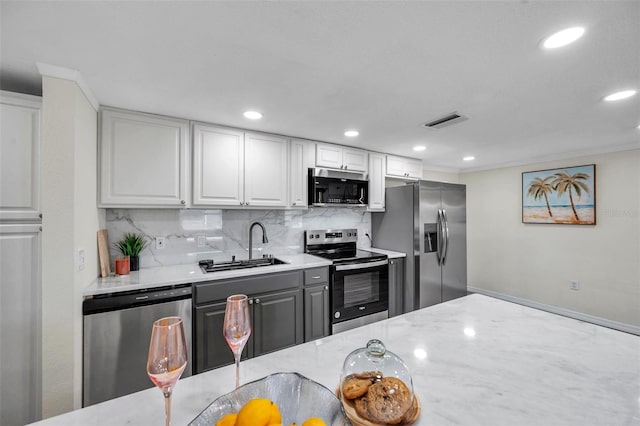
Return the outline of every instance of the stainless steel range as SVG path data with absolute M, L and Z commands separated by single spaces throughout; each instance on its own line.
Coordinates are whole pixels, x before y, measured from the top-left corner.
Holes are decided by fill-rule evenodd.
M 357 229 L 330 229 L 326 230 L 305 230 L 305 252 L 314 255 L 329 259 L 334 263 L 330 268 L 330 297 L 332 329 L 332 333 L 336 333 L 377 321 L 388 318 L 388 259 L 386 255 L 357 249 Z

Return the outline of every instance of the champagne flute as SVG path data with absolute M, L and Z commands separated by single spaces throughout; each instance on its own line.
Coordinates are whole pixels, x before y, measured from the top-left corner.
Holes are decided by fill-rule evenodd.
M 154 322 L 150 342 L 147 364 L 147 373 L 154 384 L 162 391 L 165 401 L 165 422 L 166 426 L 170 426 L 171 404 L 171 395 L 175 384 L 185 369 L 187 362 L 187 348 L 184 335 L 183 322 L 180 317 L 165 317 Z
M 241 294 L 230 296 L 227 298 L 224 321 L 224 336 L 234 355 L 236 368 L 236 390 L 239 386 L 239 363 L 243 349 L 251 333 L 251 321 L 249 311 L 248 296 Z

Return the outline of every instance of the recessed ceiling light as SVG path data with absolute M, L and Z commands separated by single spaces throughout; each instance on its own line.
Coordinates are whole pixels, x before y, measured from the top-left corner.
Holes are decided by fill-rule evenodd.
M 348 137 L 355 137 L 359 135 L 359 132 L 355 130 L 348 130 L 344 132 L 344 135 Z
M 417 146 L 413 147 L 413 150 L 416 151 L 422 151 L 426 150 L 426 147 L 421 145 L 419 146 Z
M 467 156 L 462 158 L 464 159 L 462 160 L 467 161 L 472 161 L 476 158 L 473 156 Z
M 609 95 L 604 98 L 605 101 L 615 101 L 625 99 L 630 97 L 636 94 L 636 90 L 624 90 L 626 91 L 622 91 L 614 93 Z
M 586 30 L 582 27 L 573 27 L 555 33 L 548 37 L 543 41 L 543 47 L 547 49 L 552 49 L 564 46 L 569 44 L 575 41 L 583 35 Z
M 243 114 L 245 118 L 246 118 L 254 120 L 261 119 L 263 115 L 259 112 L 255 111 L 247 111 Z

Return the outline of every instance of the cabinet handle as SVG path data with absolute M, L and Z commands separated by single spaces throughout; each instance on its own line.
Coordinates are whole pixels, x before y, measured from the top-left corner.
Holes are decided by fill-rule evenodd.
M 293 202 L 292 204 L 293 206 L 297 205 L 296 202 Z
M 40 220 L 41 219 L 43 218 L 43 214 L 41 212 L 39 215 Z
M 393 262 L 395 261 L 391 260 L 388 262 L 393 265 L 395 263 Z
M 256 304 L 259 304 L 260 303 L 260 299 L 258 298 L 256 298 L 255 301 Z
M 344 167 L 345 171 L 346 170 L 348 166 L 346 164 Z
M 186 204 L 185 200 L 181 200 L 180 202 L 183 206 L 184 205 Z
M 318 276 L 313 276 L 310 278 L 315 279 L 319 279 L 322 277 Z
M 252 300 L 254 299 L 249 299 L 249 302 L 247 302 L 251 305 L 252 305 L 254 301 Z
M 328 290 L 328 286 L 324 286 L 324 290 Z
M 249 204 L 249 202 L 245 202 L 245 205 L 248 206 Z

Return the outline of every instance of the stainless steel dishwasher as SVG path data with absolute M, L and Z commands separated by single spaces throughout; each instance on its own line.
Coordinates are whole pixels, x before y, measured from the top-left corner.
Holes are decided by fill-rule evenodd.
M 147 376 L 146 365 L 149 345 L 153 321 L 168 316 L 182 316 L 189 355 L 188 363 L 182 377 L 190 376 L 192 369 L 192 325 L 192 291 L 191 284 L 161 287 L 148 290 L 98 295 L 85 299 L 83 303 L 84 326 L 83 339 L 83 407 L 155 386 Z

